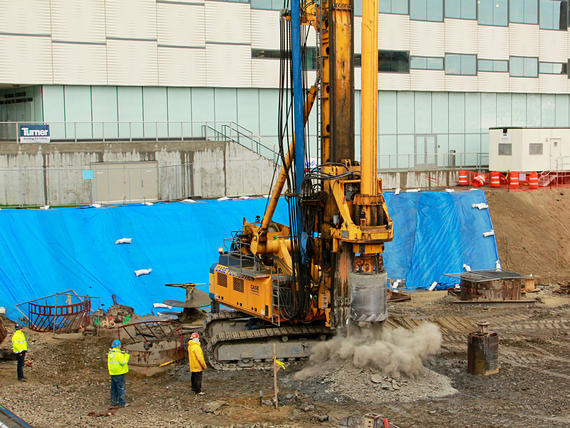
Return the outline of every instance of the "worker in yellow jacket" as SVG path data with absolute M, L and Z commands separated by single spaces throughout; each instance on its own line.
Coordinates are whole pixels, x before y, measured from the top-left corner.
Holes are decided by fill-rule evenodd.
M 191 379 L 192 391 L 196 394 L 201 395 L 205 394 L 201 391 L 202 375 L 202 370 L 207 369 L 199 339 L 198 333 L 192 333 L 191 338 L 188 342 L 188 347 L 189 363 L 191 374 Z
M 17 356 L 17 376 L 19 381 L 26 382 L 26 379 L 23 374 L 23 370 L 25 362 L 25 355 L 28 349 L 27 342 L 26 338 L 22 330 L 22 326 L 16 323 L 15 327 L 15 331 L 12 337 L 12 341 L 13 351 Z
M 120 348 L 122 343 L 118 340 L 114 340 L 108 353 L 108 370 L 111 377 L 111 406 L 116 406 L 125 407 L 129 405 L 125 402 L 126 385 L 125 374 L 129 372 L 128 364 L 130 357 L 129 353 L 123 352 Z

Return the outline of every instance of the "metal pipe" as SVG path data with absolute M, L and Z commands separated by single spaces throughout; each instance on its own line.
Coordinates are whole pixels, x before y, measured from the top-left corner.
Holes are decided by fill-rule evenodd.
M 287 173 L 291 165 L 292 159 L 295 153 L 295 140 L 294 137 L 288 151 L 285 157 L 284 164 L 281 169 L 279 176 L 276 183 L 269 203 L 263 218 L 261 226 L 261 230 L 266 230 L 271 222 L 274 213 L 280 196 L 287 177 Z M 316 98 L 317 90 L 316 86 L 312 86 L 307 95 L 307 101 L 305 105 L 304 118 L 304 123 L 306 123 L 313 105 Z
M 378 96 L 378 27 L 379 5 L 378 0 L 368 0 L 363 2 L 362 21 L 362 55 L 361 78 L 362 82 L 361 97 L 362 112 L 361 127 L 361 194 L 368 195 L 377 195 L 378 190 L 377 181 L 377 118 Z

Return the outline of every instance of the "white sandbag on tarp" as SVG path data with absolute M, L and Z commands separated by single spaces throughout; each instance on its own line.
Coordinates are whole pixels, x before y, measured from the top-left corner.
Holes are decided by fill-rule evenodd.
M 172 306 L 167 305 L 163 303 L 153 303 L 153 308 L 161 308 L 172 309 Z
M 486 237 L 492 236 L 496 234 L 495 233 L 494 230 L 490 230 L 492 231 L 484 232 L 483 231 L 483 236 Z
M 141 276 L 142 275 L 147 275 L 151 273 L 152 271 L 152 269 L 150 268 L 146 269 L 142 269 L 136 270 L 134 272 L 137 277 Z
M 121 238 L 115 241 L 116 246 L 118 244 L 131 244 L 132 242 L 132 238 Z
M 476 208 L 480 210 L 487 209 L 488 209 L 488 204 L 484 203 L 479 203 L 477 204 L 472 204 L 472 208 Z

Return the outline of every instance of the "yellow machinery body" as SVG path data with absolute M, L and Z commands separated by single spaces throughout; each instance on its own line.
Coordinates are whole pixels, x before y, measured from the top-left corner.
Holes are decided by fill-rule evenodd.
M 384 243 L 393 239 L 393 228 L 382 193 L 382 183 L 377 170 L 378 0 L 363 2 L 362 51 L 361 163 L 354 160 L 354 29 L 353 0 L 323 1 L 301 3 L 301 22 L 313 28 L 318 36 L 319 65 L 316 85 L 306 92 L 305 121 L 316 99 L 319 103 L 321 159 L 317 174 L 305 176 L 307 191 L 288 195 L 298 198 L 312 248 L 309 259 L 304 267 L 304 284 L 300 280 L 299 267 L 295 265 L 293 253 L 299 250 L 299 238 L 291 236 L 289 227 L 272 222 L 272 217 L 284 187 L 294 155 L 295 141 L 290 142 L 288 153 L 283 153 L 283 165 L 262 221 L 255 223 L 244 222 L 242 229 L 234 238 L 230 250 L 220 254 L 220 260 L 210 271 L 210 293 L 216 302 L 275 325 L 319 323 L 334 328 L 344 327 L 350 319 L 357 321 L 381 321 L 385 319 L 386 275 L 382 259 Z M 296 312 L 284 308 L 303 305 L 303 310 Z
M 219 303 L 232 307 L 250 315 L 254 316 L 267 321 L 272 322 L 274 316 L 271 283 L 271 275 L 251 272 L 250 275 L 233 271 L 227 266 L 217 264 L 210 275 L 210 292 Z

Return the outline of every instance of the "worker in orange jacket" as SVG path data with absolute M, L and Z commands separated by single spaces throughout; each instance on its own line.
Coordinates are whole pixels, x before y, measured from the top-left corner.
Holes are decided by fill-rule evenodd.
M 189 365 L 191 373 L 191 379 L 192 391 L 196 394 L 201 395 L 205 394 L 201 391 L 202 375 L 202 371 L 207 368 L 204 358 L 202 349 L 200 343 L 198 333 L 192 333 L 191 338 L 188 342 L 188 347 Z

